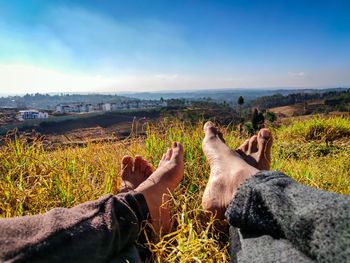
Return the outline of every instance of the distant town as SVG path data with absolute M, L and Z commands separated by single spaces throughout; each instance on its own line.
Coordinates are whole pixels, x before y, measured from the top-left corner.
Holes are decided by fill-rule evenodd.
M 112 111 L 126 109 L 142 109 L 160 107 L 167 107 L 167 101 L 128 101 L 126 102 L 104 103 L 89 103 L 67 104 L 60 104 L 56 106 L 56 112 L 69 113 L 84 113 L 96 111 Z M 36 109 L 31 109 L 27 110 L 20 110 L 17 116 L 18 120 L 39 119 L 49 118 L 49 115 L 47 112 L 43 112 Z
M 164 107 L 168 106 L 166 101 L 129 101 L 127 102 L 105 103 L 87 104 L 83 103 L 77 104 L 60 104 L 56 106 L 56 111 L 59 112 L 83 112 L 102 111 L 106 111 L 126 109 L 148 108 L 157 107 Z
M 176 107 L 213 108 L 225 108 L 226 110 L 240 112 L 244 111 L 248 114 L 252 108 L 266 109 L 300 103 L 305 103 L 304 108 L 313 113 L 320 113 L 326 111 L 336 110 L 341 111 L 348 110 L 350 89 L 340 87 L 321 90 L 313 90 L 309 89 L 301 90 L 255 90 L 201 91 L 189 93 L 154 93 L 130 94 L 136 97 L 130 97 L 117 95 L 91 94 L 84 95 L 80 94 L 62 94 L 58 95 L 40 94 L 27 94 L 23 96 L 16 96 L 0 97 L 0 126 L 10 125 L 25 120 L 53 118 L 66 115 L 75 115 L 93 112 L 103 112 L 133 109 L 139 109 L 160 108 L 164 107 L 171 108 Z M 313 109 L 311 104 L 306 107 L 306 103 L 313 100 L 323 101 L 322 105 L 317 106 L 317 109 Z M 237 105 L 238 94 L 244 98 L 244 105 Z

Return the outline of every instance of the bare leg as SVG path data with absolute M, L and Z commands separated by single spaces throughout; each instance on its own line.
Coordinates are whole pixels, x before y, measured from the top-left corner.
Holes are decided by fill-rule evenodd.
M 258 172 L 261 168 L 269 169 L 270 165 L 270 155 L 272 143 L 272 138 L 269 130 L 263 129 L 258 135 L 247 141 L 236 151 L 233 150 L 225 144 L 221 134 L 211 122 L 207 122 L 204 127 L 205 137 L 201 145 L 210 165 L 211 171 L 208 183 L 203 195 L 202 204 L 203 208 L 217 214 L 217 218 L 223 219 L 225 211 L 240 185 L 246 180 Z

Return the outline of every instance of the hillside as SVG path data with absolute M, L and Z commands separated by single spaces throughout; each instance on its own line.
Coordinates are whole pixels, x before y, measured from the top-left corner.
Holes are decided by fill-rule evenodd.
M 139 154 L 148 159 L 155 168 L 160 158 L 172 141 L 180 141 L 185 147 L 185 176 L 171 199 L 172 232 L 148 244 L 159 262 L 192 262 L 196 261 L 229 262 L 229 256 L 227 252 L 227 239 L 211 218 L 206 217 L 200 206 L 202 196 L 209 174 L 209 166 L 202 152 L 201 143 L 204 135 L 202 129 L 203 121 L 192 123 L 166 119 L 155 126 L 145 125 L 145 135 L 132 135 L 123 140 L 116 139 L 112 142 L 101 140 L 92 142 L 86 138 L 86 145 L 65 145 L 47 149 L 39 138 L 29 143 L 13 138 L 4 138 L 0 153 L 0 217 L 21 216 L 42 213 L 54 207 L 71 207 L 86 201 L 95 199 L 107 193 L 118 193 L 121 183 L 120 172 L 120 160 L 125 153 L 134 156 Z M 350 124 L 348 119 L 338 117 L 328 119 L 314 118 L 306 121 L 294 122 L 290 125 L 277 128 L 271 128 L 275 137 L 272 156 L 272 169 L 282 171 L 301 183 L 321 189 L 350 195 Z M 247 134 L 239 134 L 237 126 L 228 125 L 220 128 L 228 145 L 236 149 L 246 138 Z
M 23 96 L 16 96 L 0 97 L 0 106 L 13 107 L 24 109 L 28 108 L 31 109 L 39 109 L 54 110 L 57 104 L 66 103 L 70 104 L 75 103 L 90 103 L 113 102 L 117 102 L 134 100 L 136 99 L 125 97 L 125 96 L 98 94 L 62 94 L 58 95 L 42 94 L 37 93 L 35 94 L 27 94 Z
M 348 111 L 347 105 L 350 101 L 350 89 L 341 89 L 339 90 L 327 90 L 321 91 L 311 90 L 308 92 L 298 92 L 285 95 L 278 93 L 271 96 L 263 96 L 256 99 L 245 104 L 244 106 L 246 109 L 253 108 L 268 109 L 286 106 L 291 106 L 304 104 L 304 110 L 297 115 L 315 113 L 321 113 L 328 112 L 336 110 L 341 111 Z

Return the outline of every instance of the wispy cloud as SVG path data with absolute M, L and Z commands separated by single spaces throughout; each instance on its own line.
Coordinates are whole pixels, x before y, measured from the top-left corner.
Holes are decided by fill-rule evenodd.
M 187 20 L 179 13 L 173 17 L 168 18 L 155 12 L 139 12 L 140 16 L 128 16 L 134 13 L 134 6 L 129 9 L 129 13 L 122 17 L 108 11 L 103 4 L 94 10 L 89 4 L 63 6 L 56 1 L 47 2 L 39 6 L 28 4 L 32 9 L 29 13 L 19 0 L 13 9 L 21 9 L 24 14 L 30 16 L 28 24 L 19 13 L 13 18 L 0 8 L 0 90 L 3 94 L 11 91 L 19 93 L 33 92 L 106 92 L 160 90 L 176 90 L 230 88 L 319 87 L 340 86 L 350 86 L 350 70 L 349 62 L 343 58 L 349 53 L 345 40 L 338 52 L 326 53 L 320 51 L 333 50 L 326 45 L 306 54 L 299 52 L 298 45 L 291 38 L 287 44 L 278 42 L 280 35 L 274 34 L 277 38 L 269 40 L 267 46 L 257 31 L 264 35 L 268 35 L 252 22 L 254 30 L 249 32 L 243 23 L 231 30 L 232 15 L 228 11 L 226 19 L 221 19 L 219 11 L 214 17 L 212 11 L 202 10 Z M 342 43 L 331 38 L 337 46 Z M 38 7 L 44 9 L 37 14 Z M 313 44 L 307 39 L 307 45 Z M 209 16 L 216 19 L 208 20 Z M 316 43 L 322 43 L 318 38 Z
M 304 72 L 288 72 L 288 75 L 291 77 L 307 77 L 307 74 Z
M 132 91 L 136 92 L 145 91 L 174 90 L 191 90 L 206 89 L 255 88 L 281 88 L 285 87 L 304 88 L 312 88 L 333 87 L 337 86 L 350 87 L 350 70 L 337 71 L 317 72 L 309 73 L 307 78 L 292 78 L 287 74 L 269 75 L 252 75 L 232 77 L 219 77 L 215 75 L 198 75 L 168 74 L 164 73 L 154 74 L 117 74 L 112 76 L 100 75 L 69 73 L 47 68 L 24 64 L 0 65 L 0 93 L 14 93 L 19 94 L 41 92 L 39 93 L 60 92 L 108 92 L 117 93 L 123 91 Z
M 122 70 L 142 70 L 149 68 L 163 66 L 179 60 L 178 54 L 186 55 L 189 47 L 183 37 L 184 29 L 171 24 L 152 19 L 142 19 L 130 21 L 120 21 L 108 15 L 90 11 L 80 7 L 72 8 L 56 7 L 49 10 L 34 23 L 29 25 L 2 22 L 3 26 L 0 30 L 0 58 L 17 62 L 22 62 L 40 65 L 48 65 L 67 69 L 71 68 L 95 71 L 111 68 Z M 10 30 L 16 27 L 16 31 Z

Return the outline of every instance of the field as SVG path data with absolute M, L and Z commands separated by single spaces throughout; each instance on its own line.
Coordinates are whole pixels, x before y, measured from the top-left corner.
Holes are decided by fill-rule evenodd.
M 100 140 L 86 140 L 85 145 L 63 145 L 51 148 L 45 147 L 42 140 L 35 139 L 29 143 L 20 140 L 13 136 L 2 139 L 0 155 L 0 217 L 10 217 L 42 213 L 54 207 L 71 207 L 80 203 L 98 198 L 106 193 L 118 193 L 121 183 L 120 172 L 120 160 L 124 154 L 135 155 L 140 154 L 156 168 L 160 158 L 173 141 L 181 141 L 185 150 L 185 175 L 180 185 L 176 190 L 171 200 L 172 232 L 149 242 L 148 246 L 152 249 L 155 262 L 229 262 L 227 239 L 214 220 L 207 217 L 200 207 L 201 199 L 209 174 L 209 167 L 201 148 L 201 143 L 204 135 L 202 130 L 203 120 L 193 124 L 174 120 L 161 122 L 154 126 L 143 122 L 145 135 L 132 135 L 123 140 L 116 138 L 112 141 Z M 288 125 L 271 129 L 275 137 L 272 160 L 272 169 L 282 171 L 301 183 L 314 187 L 343 194 L 350 195 L 350 124 L 348 118 L 336 117 L 325 119 L 316 117 L 305 121 L 295 121 Z M 235 126 L 228 125 L 220 128 L 229 146 L 236 149 L 246 138 L 247 134 L 239 134 Z

